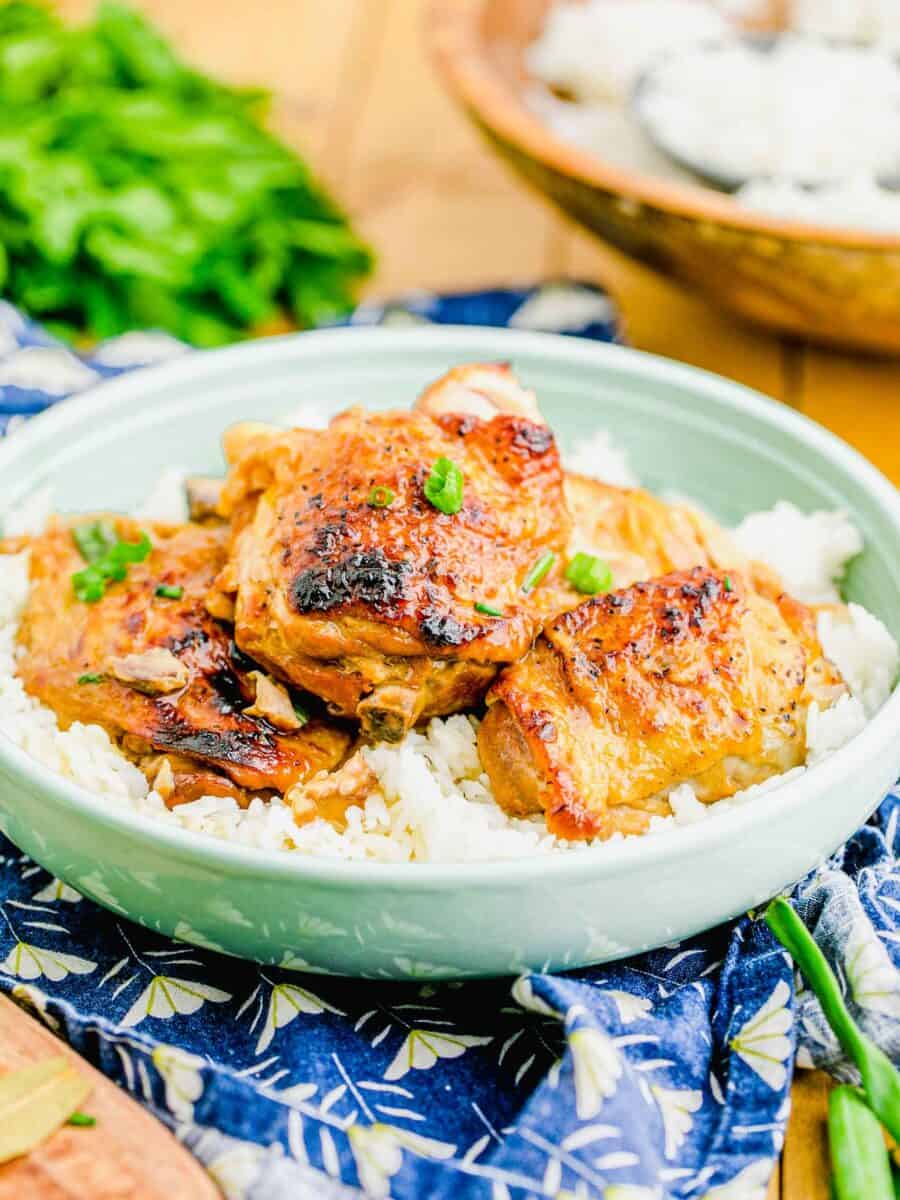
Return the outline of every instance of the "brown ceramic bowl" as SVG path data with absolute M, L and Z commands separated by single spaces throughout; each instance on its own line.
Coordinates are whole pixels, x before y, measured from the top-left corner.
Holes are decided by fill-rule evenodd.
M 881 236 L 768 218 L 743 210 L 723 194 L 615 167 L 561 140 L 527 108 L 521 96 L 527 77 L 523 62 L 525 47 L 537 36 L 552 0 L 432 0 L 427 25 L 429 42 L 448 85 L 477 126 L 520 174 L 583 226 L 638 259 L 663 269 L 746 317 L 777 330 L 835 345 L 900 354 L 900 236 Z

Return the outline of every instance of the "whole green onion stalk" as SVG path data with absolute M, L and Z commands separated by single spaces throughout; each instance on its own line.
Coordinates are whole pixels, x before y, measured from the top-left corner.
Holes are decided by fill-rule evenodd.
M 896 1200 L 888 1152 L 880 1123 L 856 1088 L 844 1085 L 835 1089 L 829 1097 L 828 1114 L 829 1141 L 833 1172 L 833 1193 L 837 1200 Z
M 900 1141 L 900 1076 L 889 1059 L 857 1026 L 846 1007 L 839 984 L 822 952 L 799 917 L 783 898 L 775 898 L 767 909 L 765 919 L 772 932 L 793 958 L 809 987 L 817 997 L 827 1020 L 843 1049 L 859 1070 L 868 1106 L 894 1139 Z M 876 1200 L 874 1195 L 865 1200 Z

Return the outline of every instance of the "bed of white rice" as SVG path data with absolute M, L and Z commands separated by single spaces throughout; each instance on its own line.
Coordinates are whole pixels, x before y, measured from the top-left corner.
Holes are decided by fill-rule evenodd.
M 0 557 L 0 733 L 45 765 L 108 800 L 175 826 L 260 848 L 353 859 L 444 862 L 500 859 L 583 849 L 590 843 L 565 843 L 547 834 L 542 818 L 508 818 L 495 803 L 476 749 L 477 719 L 460 715 L 430 721 L 426 730 L 412 732 L 400 746 L 380 745 L 364 751 L 380 786 L 362 807 L 351 807 L 343 833 L 320 819 L 298 828 L 287 804 L 255 798 L 245 810 L 228 798 L 206 797 L 170 810 L 148 786 L 143 774 L 118 752 L 102 728 L 76 723 L 63 732 L 52 712 L 27 695 L 16 673 L 16 631 L 28 590 L 27 555 Z M 808 763 L 813 763 L 851 739 L 888 697 L 898 668 L 898 646 L 881 621 L 853 603 L 846 612 L 821 614 L 818 627 L 826 652 L 841 670 L 853 693 L 823 713 L 813 706 L 807 722 Z M 744 551 L 773 565 L 796 596 L 811 603 L 837 602 L 837 585 L 847 560 L 862 549 L 860 536 L 843 513 L 804 514 L 782 501 L 770 511 L 750 515 L 735 532 Z M 701 805 L 687 784 L 671 793 L 673 817 L 653 819 L 651 837 L 744 803 L 788 778 L 784 775 L 710 806 Z M 635 482 L 626 459 L 603 432 L 596 435 L 569 462 L 570 467 L 623 486 Z M 177 517 L 180 481 L 173 473 L 140 512 L 145 517 Z M 39 526 L 46 513 L 46 496 L 12 522 L 20 533 Z
M 534 83 L 524 98 L 534 114 L 562 138 L 617 166 L 696 186 L 699 179 L 654 144 L 658 140 L 683 162 L 702 163 L 714 172 L 750 181 L 732 195 L 738 205 L 770 216 L 881 233 L 900 231 L 900 198 L 890 184 L 897 165 L 896 118 L 900 85 L 897 56 L 900 45 L 900 4 L 895 0 L 788 0 L 780 6 L 787 32 L 774 52 L 763 56 L 736 43 L 727 17 L 766 21 L 772 16 L 770 0 L 561 0 L 550 7 L 544 29 L 528 49 L 527 64 Z M 656 85 L 641 94 L 642 122 L 634 118 L 629 101 L 637 81 L 653 66 Z M 642 123 L 656 132 L 649 138 Z

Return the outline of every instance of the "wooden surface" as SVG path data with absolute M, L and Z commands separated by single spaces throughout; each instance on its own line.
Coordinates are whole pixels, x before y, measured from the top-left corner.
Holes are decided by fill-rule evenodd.
M 160 1123 L 146 1113 L 139 1105 L 58 1040 L 45 1026 L 19 1009 L 9 1000 L 0 996 L 0 1074 L 63 1054 L 70 1056 L 78 1069 L 92 1084 L 92 1090 L 80 1109 L 97 1120 L 94 1127 L 63 1126 L 29 1155 L 0 1166 L 0 1200 L 177 1200 L 217 1200 L 220 1194 L 200 1165 Z
M 452 288 L 570 275 L 603 281 L 618 298 L 632 345 L 708 368 L 763 390 L 828 425 L 874 461 L 896 482 L 900 481 L 900 365 L 807 348 L 747 327 L 612 251 L 596 245 L 562 221 L 497 164 L 442 91 L 422 50 L 420 0 L 267 0 L 256 6 L 241 0 L 142 0 L 141 4 L 198 64 L 237 82 L 264 83 L 276 92 L 275 122 L 281 133 L 303 150 L 349 208 L 380 254 L 380 269 L 369 291 L 384 296 L 411 287 Z M 801 1073 L 795 1086 L 792 1118 L 781 1168 L 772 1183 L 768 1200 L 828 1200 L 823 1122 L 826 1087 L 823 1077 Z M 93 0 L 67 0 L 59 6 L 76 17 L 91 9 Z

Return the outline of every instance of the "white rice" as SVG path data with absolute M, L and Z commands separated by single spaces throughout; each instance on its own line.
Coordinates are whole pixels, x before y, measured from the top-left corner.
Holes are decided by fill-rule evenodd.
M 26 693 L 16 673 L 16 631 L 28 590 L 27 555 L 0 557 L 0 732 L 46 766 L 109 801 L 177 827 L 259 848 L 357 860 L 440 862 L 491 860 L 583 850 L 589 843 L 567 843 L 548 834 L 542 817 L 519 819 L 506 816 L 493 799 L 488 779 L 481 768 L 476 746 L 477 718 L 459 715 L 432 720 L 425 730 L 411 732 L 400 746 L 382 744 L 363 751 L 379 785 L 363 806 L 350 808 L 343 833 L 319 819 L 299 828 L 284 801 L 254 798 L 244 810 L 231 798 L 206 797 L 170 810 L 100 728 L 76 723 L 60 731 L 54 714 Z M 825 651 L 842 672 L 852 692 L 824 713 L 812 706 L 807 719 L 808 764 L 817 761 L 855 736 L 888 696 L 898 669 L 898 646 L 881 622 L 859 605 L 820 614 L 819 631 Z M 744 552 L 769 561 L 796 595 L 813 602 L 832 602 L 846 561 L 862 549 L 859 534 L 843 514 L 803 514 L 783 501 L 766 513 L 752 514 L 736 531 Z M 650 837 L 746 803 L 804 770 L 799 768 L 709 806 L 699 803 L 689 785 L 680 785 L 670 795 L 673 817 L 652 819 Z M 587 440 L 567 462 L 572 468 L 627 487 L 636 481 L 625 456 L 602 431 Z M 46 496 L 14 521 L 18 532 L 35 532 L 45 520 L 49 504 Z M 165 513 L 172 513 L 173 498 L 159 489 L 155 498 Z M 167 485 L 172 492 L 181 486 L 173 473 Z
M 896 129 L 900 106 L 900 4 L 895 0 L 792 0 L 784 7 L 788 31 L 771 54 L 755 54 L 733 37 L 736 19 L 764 21 L 772 15 L 768 0 L 565 0 L 550 7 L 544 27 L 527 54 L 532 84 L 524 93 L 527 107 L 560 137 L 618 167 L 701 188 L 703 182 L 676 159 L 746 182 L 734 195 L 735 203 L 764 215 L 884 234 L 900 233 L 900 195 L 878 182 L 893 180 L 900 166 Z M 641 112 L 656 136 L 649 138 L 629 107 L 636 81 L 652 67 L 655 87 L 641 90 Z M 663 152 L 653 141 L 667 147 L 676 157 Z
M 568 471 L 588 476 L 618 487 L 629 488 L 639 486 L 639 481 L 632 469 L 626 452 L 615 445 L 609 433 L 604 430 L 597 430 L 579 442 L 577 447 L 564 455 L 564 464 Z
M 847 563 L 864 549 L 862 537 L 844 512 L 816 512 L 806 515 L 788 501 L 778 501 L 772 510 L 747 515 L 734 531 L 735 542 L 748 557 L 766 563 L 779 575 L 788 591 L 798 599 L 809 605 L 840 603 L 839 585 Z
M 718 41 L 728 33 L 728 21 L 702 0 L 590 0 L 586 3 L 563 3 L 553 6 L 542 34 L 530 47 L 526 63 L 534 76 L 584 101 L 624 101 L 641 72 L 661 54 L 705 42 Z
M 900 193 L 881 186 L 867 174 L 857 174 L 847 179 L 817 188 L 812 191 L 789 180 L 777 179 L 762 179 L 750 181 L 737 191 L 736 198 L 743 206 L 769 216 L 807 223 L 850 229 L 863 229 L 871 233 L 893 235 L 900 231 Z
M 818 185 L 862 174 L 889 175 L 900 169 L 900 149 L 896 129 L 900 114 L 900 69 L 890 54 L 877 47 L 829 44 L 787 33 L 768 52 L 760 52 L 734 39 L 716 47 L 695 47 L 659 62 L 639 99 L 642 117 L 661 142 L 679 158 L 708 166 L 714 174 L 735 180 L 766 176 Z
M 887 50 L 900 50 L 900 7 L 895 0 L 790 0 L 789 11 L 791 27 L 799 31 L 821 37 L 866 43 L 876 43 Z

